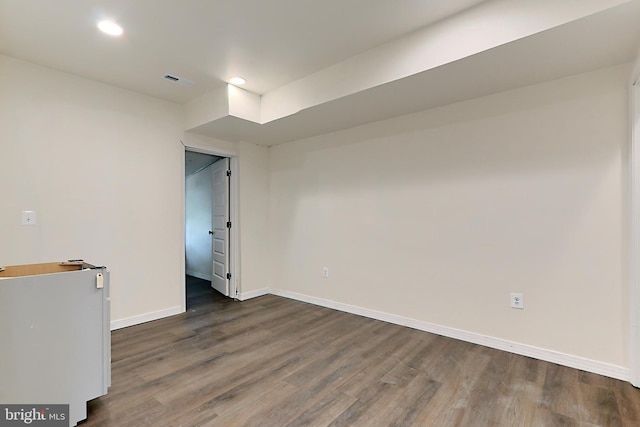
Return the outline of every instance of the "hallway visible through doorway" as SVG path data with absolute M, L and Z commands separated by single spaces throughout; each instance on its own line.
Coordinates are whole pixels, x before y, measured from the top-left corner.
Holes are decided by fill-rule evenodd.
M 211 303 L 212 299 L 220 299 L 225 298 L 211 287 L 211 281 L 209 281 L 192 276 L 186 275 L 185 281 L 186 287 L 186 301 L 187 311 L 196 311 L 204 305 L 207 305 Z

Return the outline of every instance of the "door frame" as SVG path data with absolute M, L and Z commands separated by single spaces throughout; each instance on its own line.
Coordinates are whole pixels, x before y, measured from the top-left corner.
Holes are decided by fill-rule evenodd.
M 229 282 L 229 297 L 235 299 L 239 293 L 240 273 L 240 260 L 239 213 L 238 158 L 236 152 L 214 149 L 202 148 L 183 144 L 182 157 L 182 200 L 183 218 L 181 226 L 182 242 L 181 261 L 182 283 L 181 290 L 182 312 L 186 312 L 186 286 L 185 277 L 186 273 L 185 258 L 186 249 L 185 246 L 185 202 L 186 198 L 185 191 L 186 182 L 185 171 L 185 152 L 188 151 L 229 158 L 229 167 L 232 172 L 230 177 L 229 200 L 230 218 L 232 225 L 230 232 L 229 241 L 230 250 L 229 255 L 229 271 L 232 276 Z

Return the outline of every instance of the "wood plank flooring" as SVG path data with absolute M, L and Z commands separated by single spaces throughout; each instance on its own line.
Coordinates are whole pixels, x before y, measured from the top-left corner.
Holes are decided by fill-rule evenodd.
M 108 394 L 88 403 L 88 419 L 80 426 L 225 426 L 608 426 L 640 426 L 640 391 L 628 383 L 444 337 L 274 296 L 265 296 L 237 303 L 211 292 L 201 281 L 190 279 L 188 313 L 112 332 L 112 386 Z

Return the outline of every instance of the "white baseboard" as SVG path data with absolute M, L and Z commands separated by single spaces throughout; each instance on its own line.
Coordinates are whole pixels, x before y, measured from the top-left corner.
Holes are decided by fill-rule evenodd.
M 213 279 L 212 275 L 207 274 L 194 271 L 190 270 L 186 270 L 186 275 L 187 275 L 202 279 L 203 280 L 212 281 Z
M 397 315 L 302 294 L 279 289 L 263 288 L 256 290 L 240 293 L 238 299 L 242 301 L 269 294 L 280 296 L 320 306 L 354 314 L 452 338 L 557 364 L 625 381 L 630 381 L 630 373 L 628 368 L 524 344 L 435 324 Z M 177 306 L 171 308 L 122 319 L 111 321 L 111 331 L 183 313 L 182 307 Z
M 268 293 L 333 309 L 416 329 L 456 339 L 545 361 L 605 376 L 626 381 L 630 379 L 629 369 L 627 368 L 546 349 L 457 329 L 409 318 L 320 298 L 278 289 L 270 289 Z
M 110 327 L 112 331 L 115 330 L 143 323 L 179 314 L 185 312 L 181 306 L 177 306 L 166 309 L 135 316 L 130 317 L 111 321 Z
M 271 293 L 271 289 L 267 288 L 260 288 L 262 289 L 252 290 L 254 291 L 243 292 L 239 293 L 238 298 L 241 301 L 243 301 L 254 298 L 269 294 Z

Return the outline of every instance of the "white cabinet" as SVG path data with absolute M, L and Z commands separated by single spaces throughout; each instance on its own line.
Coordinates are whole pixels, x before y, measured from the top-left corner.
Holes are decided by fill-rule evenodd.
M 70 427 L 86 418 L 86 402 L 106 394 L 111 382 L 110 355 L 110 321 L 109 274 L 105 267 L 96 268 L 90 264 L 64 265 L 57 263 L 5 267 L 0 273 L 0 401 L 4 404 L 70 404 Z

